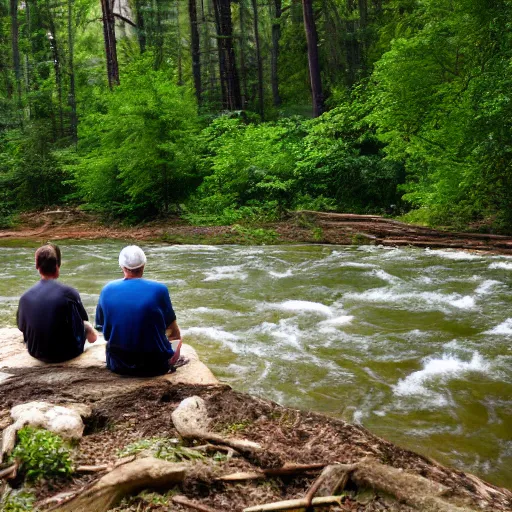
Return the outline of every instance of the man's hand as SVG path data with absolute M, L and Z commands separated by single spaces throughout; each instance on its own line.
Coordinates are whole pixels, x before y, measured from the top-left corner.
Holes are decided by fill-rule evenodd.
M 181 339 L 181 335 L 179 327 L 176 320 L 175 320 L 167 327 L 166 331 L 166 335 L 169 340 L 174 340 Z
M 97 340 L 98 336 L 98 334 L 90 322 L 86 321 L 84 321 L 84 326 L 86 338 L 88 342 L 92 344 L 93 343 Z

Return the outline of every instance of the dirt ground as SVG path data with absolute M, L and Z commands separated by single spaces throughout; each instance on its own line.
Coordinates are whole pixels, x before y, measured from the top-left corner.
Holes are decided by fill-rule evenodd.
M 282 407 L 272 402 L 236 392 L 227 386 L 201 386 L 173 385 L 167 381 L 145 379 L 146 385 L 136 390 L 123 392 L 123 379 L 100 368 L 67 368 L 52 366 L 50 374 L 47 367 L 15 370 L 16 376 L 1 384 L 0 403 L 0 429 L 9 424 L 9 408 L 26 401 L 43 400 L 64 405 L 70 402 L 80 402 L 92 406 L 93 414 L 86 422 L 85 434 L 74 454 L 75 466 L 113 463 L 124 448 L 143 439 L 158 438 L 174 439 L 179 437 L 170 415 L 183 399 L 196 395 L 205 400 L 212 423 L 212 430 L 221 434 L 250 440 L 261 444 L 264 449 L 261 456 L 249 458 L 243 456 L 196 462 L 193 477 L 188 477 L 179 492 L 195 502 L 217 511 L 240 511 L 251 505 L 303 497 L 318 476 L 318 470 L 297 475 L 231 483 L 215 481 L 215 476 L 278 467 L 285 463 L 308 464 L 352 464 L 368 457 L 386 465 L 419 475 L 448 487 L 451 499 L 469 504 L 480 510 L 499 511 L 512 510 L 512 492 L 502 490 L 495 496 L 481 496 L 475 477 L 444 467 L 433 461 L 374 436 L 367 430 L 324 415 Z M 418 509 L 391 499 L 383 493 L 348 487 L 343 504 L 314 510 L 371 512 L 376 511 L 410 512 Z M 188 507 L 169 503 L 173 494 L 143 495 L 125 500 L 115 511 L 191 511 Z M 102 474 L 76 476 L 72 481 L 39 484 L 35 490 L 40 502 L 60 492 L 78 491 Z
M 369 244 L 395 246 L 410 246 L 488 251 L 512 255 L 512 237 L 489 234 L 447 232 L 403 223 L 375 215 L 360 215 L 303 211 L 290 213 L 285 220 L 260 226 L 260 233 L 235 226 L 192 226 L 177 217 L 131 226 L 101 222 L 98 217 L 78 210 L 55 210 L 23 214 L 16 229 L 0 230 L 0 241 L 27 239 L 31 240 L 90 239 L 152 240 L 178 244 L 183 243 L 233 244 L 276 243 L 321 243 L 346 245 L 355 244 Z

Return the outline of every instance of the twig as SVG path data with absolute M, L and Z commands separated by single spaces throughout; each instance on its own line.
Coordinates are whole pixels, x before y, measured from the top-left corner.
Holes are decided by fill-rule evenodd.
M 0 471 L 0 479 L 10 479 L 15 477 L 17 473 L 18 465 L 18 463 L 15 463 L 10 466 L 1 470 Z
M 310 512 L 312 508 L 312 503 L 315 493 L 317 492 L 325 477 L 325 473 L 323 473 L 319 475 L 319 476 L 312 485 L 306 494 L 304 500 L 305 498 L 306 504 L 306 512 Z
M 245 508 L 242 512 L 265 512 L 289 510 L 301 509 L 306 507 L 306 499 L 296 499 L 294 500 L 289 500 L 271 503 Z M 314 507 L 319 506 L 325 506 L 331 504 L 335 504 L 342 505 L 342 496 L 329 496 L 327 497 L 322 497 L 314 498 L 311 505 Z
M 111 465 L 82 465 L 84 466 L 79 466 L 75 468 L 75 472 L 82 473 L 93 473 L 97 472 L 106 471 L 113 468 L 112 467 Z
M 173 496 L 171 501 L 177 504 L 197 510 L 201 512 L 217 512 L 216 510 L 206 506 L 195 503 L 182 496 Z

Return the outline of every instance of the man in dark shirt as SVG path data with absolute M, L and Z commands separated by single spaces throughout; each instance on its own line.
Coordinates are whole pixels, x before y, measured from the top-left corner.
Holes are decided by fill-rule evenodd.
M 82 353 L 86 339 L 92 344 L 97 338 L 97 333 L 88 321 L 88 316 L 82 304 L 79 293 L 73 288 L 56 281 L 60 274 L 61 256 L 59 247 L 52 244 L 46 244 L 38 249 L 35 254 L 35 265 L 41 277 L 39 282 L 21 296 L 17 313 L 18 328 L 22 331 L 29 354 L 33 357 L 47 363 L 53 363 L 62 362 L 76 357 Z
M 119 263 L 125 278 L 108 283 L 101 292 L 96 312 L 96 327 L 102 331 L 107 342 L 106 357 L 108 368 L 115 373 L 136 376 L 150 376 L 161 375 L 173 370 L 179 363 L 181 343 L 181 336 L 167 287 L 163 284 L 142 278 L 146 262 L 146 256 L 139 246 L 127 246 L 120 252 Z M 176 349 L 170 343 L 176 339 Z M 181 365 L 186 361 L 182 357 Z

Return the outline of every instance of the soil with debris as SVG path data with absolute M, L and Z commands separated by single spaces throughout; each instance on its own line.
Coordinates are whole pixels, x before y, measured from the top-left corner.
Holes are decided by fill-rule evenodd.
M 403 223 L 376 215 L 363 215 L 302 211 L 290 213 L 287 218 L 280 222 L 262 224 L 257 231 L 236 226 L 193 226 L 176 216 L 130 227 L 117 223 L 101 222 L 98 216 L 74 209 L 27 213 L 20 216 L 18 228 L 9 230 L 0 230 L 0 240 L 20 240 L 96 239 L 151 240 L 178 244 L 183 243 L 218 244 L 297 243 L 320 243 L 350 245 L 368 244 L 394 246 L 409 246 L 489 251 L 512 255 L 512 237 L 490 234 L 442 231 Z
M 320 471 L 308 471 L 292 476 L 270 477 L 263 479 L 230 483 L 217 481 L 216 476 L 279 467 L 284 463 L 309 464 L 352 464 L 369 457 L 383 464 L 424 477 L 447 486 L 450 499 L 469 504 L 474 509 L 493 511 L 512 510 L 512 492 L 488 484 L 487 490 L 497 489 L 497 494 L 481 492 L 478 479 L 463 472 L 450 469 L 424 457 L 381 439 L 364 429 L 324 415 L 282 407 L 273 402 L 236 392 L 227 386 L 199 386 L 173 385 L 169 382 L 146 379 L 143 387 L 130 391 L 126 385 L 133 379 L 121 378 L 99 368 L 66 368 L 57 366 L 16 370 L 15 376 L 0 385 L 0 429 L 9 424 L 9 409 L 15 405 L 33 400 L 43 400 L 62 405 L 73 401 L 91 405 L 94 414 L 86 421 L 85 435 L 73 453 L 75 466 L 110 464 L 119 458 L 123 449 L 144 439 L 157 438 L 175 439 L 179 437 L 170 415 L 183 399 L 196 395 L 205 400 L 214 432 L 259 443 L 264 449 L 261 457 L 246 458 L 241 456 L 211 458 L 194 462 L 194 469 L 178 492 L 195 503 L 217 511 L 240 511 L 251 505 L 304 497 Z M 417 509 L 391 499 L 383 493 L 348 487 L 341 504 L 322 507 L 314 510 L 347 511 L 384 511 L 409 512 Z M 114 511 L 191 511 L 188 507 L 172 503 L 172 492 L 163 495 L 146 493 L 124 500 Z M 49 498 L 57 493 L 78 491 L 102 475 L 97 473 L 92 475 L 75 474 L 74 480 L 39 484 L 35 490 L 42 510 L 55 505 Z

